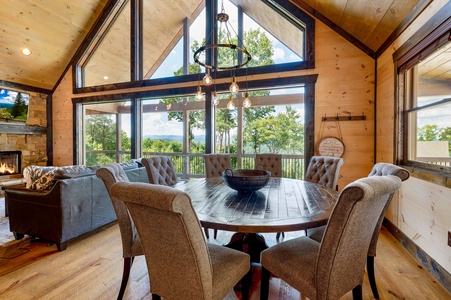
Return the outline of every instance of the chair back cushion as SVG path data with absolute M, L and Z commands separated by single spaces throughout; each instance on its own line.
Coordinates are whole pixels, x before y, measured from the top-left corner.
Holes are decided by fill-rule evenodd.
M 271 173 L 271 177 L 283 177 L 282 174 L 282 155 L 280 154 L 256 154 L 255 161 L 255 169 L 261 169 L 272 172 Z M 259 166 L 259 164 L 261 164 L 264 166 Z
M 388 163 L 376 163 L 373 167 L 368 177 L 375 176 L 380 176 L 393 175 L 399 177 L 403 181 L 407 180 L 410 176 L 409 171 L 399 166 Z M 389 200 L 386 204 L 379 219 L 375 230 L 372 237 L 368 253 L 368 256 L 376 256 L 377 243 L 382 225 L 385 215 L 390 205 L 392 199 L 394 195 L 394 193 L 390 195 Z
M 387 176 L 375 176 L 360 179 L 350 184 L 343 189 L 332 212 L 326 228 L 317 259 L 316 282 L 318 299 L 338 299 L 357 285 L 362 284 L 367 254 L 372 235 L 380 215 L 391 194 L 398 190 L 401 185 L 401 180 L 395 176 L 389 175 Z
M 218 177 L 222 176 L 222 172 L 228 168 L 232 169 L 231 165 L 230 156 L 229 154 L 205 154 L 204 156 L 205 160 L 206 176 L 207 178 L 214 177 Z
M 120 230 L 123 248 L 123 257 L 132 257 L 136 255 L 142 255 L 142 250 L 140 249 L 135 250 L 135 248 L 140 248 L 140 245 L 134 247 L 133 245 L 139 241 L 138 234 L 131 218 L 130 218 L 128 210 L 124 202 L 111 195 L 111 188 L 114 183 L 121 182 L 129 182 L 129 180 L 121 165 L 117 163 L 110 163 L 103 166 L 96 171 L 96 175 L 103 181 L 110 197 L 116 214 Z
M 342 158 L 331 157 L 325 156 L 313 156 L 311 159 L 306 172 L 305 179 L 307 181 L 319 184 L 323 186 L 335 189 L 337 184 L 340 169 L 344 162 Z
M 169 156 L 157 156 L 159 157 L 146 158 L 142 158 L 141 162 L 145 166 L 149 179 L 149 183 L 154 184 L 170 186 L 176 185 L 177 181 L 177 175 L 172 161 Z
M 141 239 L 148 268 L 151 285 L 151 291 L 165 299 L 212 299 L 212 272 L 210 258 L 207 246 L 203 236 L 201 225 L 192 206 L 190 197 L 186 193 L 167 186 L 123 182 L 112 185 L 112 195 L 125 202 L 136 225 Z

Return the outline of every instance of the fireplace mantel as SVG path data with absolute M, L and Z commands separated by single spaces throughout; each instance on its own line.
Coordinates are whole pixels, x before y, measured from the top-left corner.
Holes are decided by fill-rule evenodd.
M 10 123 L 12 124 L 4 123 L 0 123 L 0 132 L 2 133 L 15 134 L 45 134 L 46 132 L 46 127 L 38 126 L 29 126 L 22 124 L 16 124 Z

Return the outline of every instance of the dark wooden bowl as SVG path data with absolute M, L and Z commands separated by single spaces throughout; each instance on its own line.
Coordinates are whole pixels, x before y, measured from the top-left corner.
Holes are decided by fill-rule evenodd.
M 248 170 L 242 169 L 236 170 L 226 169 L 222 174 L 225 183 L 231 188 L 240 192 L 251 192 L 259 190 L 267 184 L 271 176 L 271 172 L 263 170 Z

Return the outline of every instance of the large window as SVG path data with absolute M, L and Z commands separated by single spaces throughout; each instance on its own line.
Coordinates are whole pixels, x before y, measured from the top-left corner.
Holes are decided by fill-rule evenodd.
M 310 121 L 308 128 L 313 128 L 315 75 L 300 75 L 288 72 L 314 68 L 314 20 L 288 1 L 266 0 L 237 1 L 224 0 L 225 11 L 229 14 L 234 30 L 238 31 L 252 59 L 249 64 L 232 72 L 224 70 L 212 72 L 213 84 L 209 86 L 202 85 L 204 68 L 193 62 L 193 53 L 205 40 L 214 27 L 211 21 L 221 9 L 218 1 L 183 0 L 172 3 L 161 1 L 144 1 L 142 6 L 135 0 L 122 1 L 111 11 L 96 35 L 88 37 L 89 42 L 74 66 L 76 83 L 74 92 L 77 116 L 77 128 L 84 137 L 78 138 L 77 163 L 96 164 L 156 155 L 170 155 L 174 161 L 177 173 L 183 177 L 204 176 L 203 154 L 213 152 L 231 153 L 235 168 L 252 168 L 254 154 L 266 152 L 282 153 L 289 164 L 290 173 L 285 177 L 302 177 L 304 155 L 313 155 L 313 132 L 309 132 L 310 138 L 304 139 L 304 117 Z M 236 77 L 241 93 L 232 96 L 237 108 L 230 110 L 227 106 L 229 95 L 228 91 L 232 77 Z M 252 106 L 246 109 L 242 104 L 245 90 L 251 95 Z M 270 142 L 266 133 L 257 133 L 265 130 L 265 126 L 272 126 L 274 141 Z M 214 105 L 214 90 L 220 97 L 220 104 Z M 304 92 L 309 103 L 304 109 Z M 194 95 L 201 86 L 201 98 Z M 108 136 L 108 143 L 100 141 Z M 226 56 L 216 60 L 227 60 Z M 98 123 L 106 126 L 92 126 Z
M 430 38 L 425 39 L 399 59 L 397 63 L 402 62 L 399 67 L 399 89 L 400 93 L 399 104 L 403 112 L 400 124 L 400 134 L 403 138 L 399 148 L 400 158 L 404 163 L 432 170 L 451 170 L 451 43 L 448 39 L 449 35 L 449 29 L 439 28 L 430 34 Z

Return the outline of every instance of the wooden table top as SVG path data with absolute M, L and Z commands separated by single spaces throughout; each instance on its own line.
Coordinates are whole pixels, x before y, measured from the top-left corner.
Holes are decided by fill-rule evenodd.
M 215 229 L 246 233 L 282 232 L 308 229 L 326 224 L 338 195 L 335 190 L 305 181 L 285 178 L 271 178 L 267 185 L 258 191 L 251 193 L 239 193 L 226 185 L 221 177 L 214 178 L 200 178 L 176 183 L 175 188 L 184 191 L 191 197 L 193 205 L 203 226 Z

